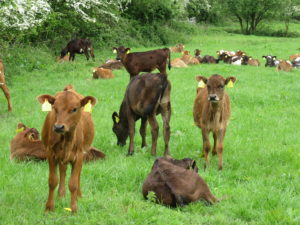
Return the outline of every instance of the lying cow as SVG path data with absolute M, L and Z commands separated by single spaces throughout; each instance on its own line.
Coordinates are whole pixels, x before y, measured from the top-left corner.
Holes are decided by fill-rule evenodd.
M 296 53 L 298 54 L 291 55 L 289 58 L 290 61 L 300 61 L 300 53 Z
M 219 63 L 219 60 L 214 58 L 213 56 L 206 55 L 201 59 L 201 63 L 208 64 L 215 64 Z
M 176 58 L 171 61 L 171 66 L 177 68 L 187 67 L 187 65 L 184 61 L 183 62 L 181 58 Z
M 7 100 L 8 104 L 8 111 L 12 111 L 12 106 L 10 98 L 10 93 L 5 81 L 4 69 L 4 65 L 1 59 L 0 60 L 0 87 L 2 90 Z
M 71 40 L 63 50 L 62 48 L 61 54 L 61 58 L 65 57 L 68 53 L 70 54 L 69 59 L 69 61 L 74 61 L 76 52 L 78 54 L 85 54 L 87 60 L 89 60 L 90 55 L 91 56 L 93 60 L 94 61 L 95 61 L 94 57 L 95 58 L 93 49 L 91 41 L 87 39 L 73 39 L 75 40 Z
M 58 182 L 56 171 L 59 165 L 60 177 L 58 195 L 61 199 L 65 194 L 65 177 L 68 163 L 70 163 L 72 167 L 71 175 L 69 183 L 69 189 L 71 193 L 71 202 L 70 207 L 73 213 L 77 211 L 77 197 L 81 197 L 80 180 L 80 175 L 84 158 L 84 152 L 90 150 L 94 135 L 94 126 L 91 115 L 91 109 L 96 103 L 96 99 L 91 96 L 84 97 L 76 92 L 72 88 L 68 87 L 63 91 L 58 93 L 54 96 L 45 94 L 38 97 L 38 101 L 43 104 L 43 109 L 49 111 L 44 122 L 42 133 L 42 141 L 48 154 L 49 172 L 49 191 L 48 200 L 46 204 L 46 210 L 54 210 L 54 192 Z
M 264 58 L 266 60 L 265 67 L 274 67 L 278 66 L 278 65 L 280 61 L 276 59 L 276 56 L 268 55 L 266 56 L 262 56 L 262 58 Z
M 202 131 L 203 147 L 203 151 L 205 159 L 205 164 L 204 168 L 209 167 L 209 152 L 211 147 L 209 140 L 209 133 L 213 132 L 214 141 L 213 154 L 214 155 L 218 154 L 219 160 L 218 167 L 221 171 L 223 167 L 222 158 L 224 144 L 223 144 L 226 131 L 227 125 L 229 121 L 230 113 L 230 100 L 228 95 L 224 90 L 226 85 L 230 82 L 234 83 L 237 79 L 234 77 L 230 77 L 226 78 L 226 79 L 219 75 L 215 74 L 208 79 L 202 76 L 196 76 L 196 79 L 199 83 L 197 90 L 197 94 L 194 103 L 193 114 L 195 123 Z
M 292 70 L 293 69 L 293 65 L 290 61 L 286 60 L 280 60 L 279 64 L 277 66 L 277 71 L 283 70 L 284 71 L 288 72 Z
M 188 65 L 189 64 L 191 64 L 192 60 L 193 57 L 190 55 L 190 52 L 185 50 L 183 53 L 182 57 L 180 58 L 184 63 Z
M 242 59 L 242 65 L 258 66 L 260 66 L 260 63 L 258 59 L 254 59 L 250 56 L 246 56 L 246 55 L 242 57 L 243 61 Z
M 146 179 L 143 184 L 142 191 L 144 198 L 147 199 L 150 192 L 154 192 L 157 202 L 173 207 L 186 205 L 190 203 L 202 200 L 210 204 L 213 204 L 219 201 L 211 192 L 208 186 L 202 178 L 198 175 L 197 170 L 196 164 L 194 160 L 188 158 L 180 160 L 175 160 L 171 158 L 163 157 L 155 160 L 154 164 L 150 173 Z
M 134 144 L 135 122 L 136 121 L 141 118 L 141 124 L 140 133 L 142 137 L 142 148 L 146 146 L 146 132 L 147 120 L 150 123 L 152 136 L 152 141 L 151 154 L 156 156 L 156 149 L 159 127 L 156 118 L 157 114 L 161 113 L 163 121 L 163 132 L 165 144 L 165 150 L 164 155 L 169 155 L 169 146 L 168 146 L 170 135 L 170 128 L 169 124 L 171 113 L 170 95 L 171 85 L 165 74 L 149 74 L 133 77 L 127 87 L 124 98 L 119 111 L 119 116 L 115 111 L 112 115 L 113 123 L 113 131 L 117 137 L 117 144 L 122 146 L 126 144 L 126 140 L 130 135 L 130 142 L 128 150 L 128 155 L 132 155 L 134 152 Z
M 169 48 L 171 52 L 178 53 L 180 53 L 184 51 L 184 47 L 186 47 L 182 44 L 177 44 L 175 47 L 171 47 Z
M 105 63 L 100 66 L 101 67 L 105 69 L 115 70 L 122 69 L 124 66 L 120 60 L 107 60 Z
M 150 72 L 156 69 L 158 69 L 162 74 L 166 74 L 166 71 L 167 61 L 169 61 L 168 66 L 170 70 L 171 68 L 170 50 L 168 48 L 153 50 L 152 51 L 140 52 L 129 53 L 130 49 L 131 48 L 126 48 L 122 46 L 116 48 L 114 46 L 113 50 L 116 51 L 117 55 L 116 60 L 121 60 L 122 63 L 130 75 L 130 79 L 131 78 L 137 75 L 141 72 Z
M 106 69 L 101 67 L 97 67 L 93 69 L 93 78 L 96 79 L 100 78 L 105 79 L 110 79 L 115 77 L 115 75 L 113 74 L 111 69 Z

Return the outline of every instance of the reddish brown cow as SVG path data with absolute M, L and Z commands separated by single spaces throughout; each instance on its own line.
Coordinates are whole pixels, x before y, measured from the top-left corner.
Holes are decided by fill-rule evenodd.
M 43 104 L 44 108 L 48 108 L 46 104 L 51 104 L 49 111 L 51 110 L 47 115 L 43 126 L 42 135 L 42 141 L 48 153 L 49 173 L 49 191 L 48 200 L 46 204 L 46 210 L 54 210 L 54 192 L 58 183 L 57 170 L 57 166 L 59 166 L 60 176 L 58 195 L 61 199 L 65 194 L 65 179 L 68 162 L 73 166 L 69 183 L 69 189 L 71 193 L 71 207 L 72 212 L 77 212 L 77 197 L 81 197 L 80 181 L 80 177 L 84 156 L 84 152 L 90 149 L 94 136 L 94 126 L 90 112 L 88 112 L 91 107 L 96 104 L 96 99 L 91 96 L 84 97 L 68 87 L 64 90 L 66 91 L 59 92 L 54 96 L 45 94 L 38 97 L 38 101 Z
M 111 69 L 106 69 L 101 67 L 97 67 L 93 69 L 93 78 L 96 79 L 100 78 L 105 79 L 110 79 L 115 77 L 115 75 L 113 74 Z
M 211 147 L 209 140 L 209 133 L 213 131 L 214 142 L 213 155 L 218 154 L 219 160 L 218 166 L 219 170 L 222 170 L 222 162 L 223 144 L 226 131 L 227 125 L 229 121 L 230 113 L 230 100 L 228 94 L 224 91 L 225 87 L 230 81 L 234 83 L 236 79 L 235 77 L 230 77 L 226 78 L 226 79 L 219 75 L 215 74 L 208 79 L 202 76 L 197 76 L 196 79 L 199 83 L 199 87 L 197 89 L 197 94 L 194 103 L 193 113 L 194 119 L 195 124 L 202 130 L 203 146 L 203 151 L 205 159 L 205 164 L 204 168 L 209 167 L 209 152 Z M 201 86 L 205 84 L 205 87 Z
M 181 160 L 176 160 L 164 157 L 165 158 L 159 158 L 155 160 L 152 170 L 144 182 L 142 189 L 142 192 L 145 199 L 147 199 L 149 192 L 154 192 L 156 197 L 156 201 L 165 205 L 168 205 L 172 207 L 181 206 L 197 201 L 202 200 L 206 202 L 211 204 L 215 203 L 219 201 L 211 192 L 208 186 L 205 182 L 197 173 L 197 168 L 194 160 L 188 158 Z
M 122 46 L 121 46 L 117 48 L 113 48 L 117 53 L 117 54 L 116 60 L 121 60 L 122 63 L 130 75 L 130 79 L 131 78 L 137 75 L 141 72 L 152 72 L 153 70 L 158 69 L 162 74 L 166 74 L 166 69 L 168 58 L 169 60 L 168 67 L 171 68 L 170 51 L 168 48 L 153 50 L 152 51 L 140 52 L 129 53 L 130 49 L 131 48 L 126 48 Z
M 296 53 L 298 54 L 291 55 L 289 58 L 290 61 L 295 61 L 293 60 L 299 61 L 300 59 L 300 53 Z M 298 59 L 298 60 L 295 59 L 299 58 Z
M 280 61 L 277 67 L 277 71 L 283 70 L 284 71 L 288 72 L 292 70 L 293 68 L 293 66 L 291 62 L 289 61 L 284 60 L 280 60 Z
M 75 40 L 71 40 L 63 50 L 62 48 L 61 54 L 61 58 L 63 58 L 70 52 L 69 61 L 74 61 L 75 57 L 75 53 L 80 54 L 85 54 L 87 60 L 89 60 L 90 54 L 92 58 L 94 62 L 95 61 L 94 57 L 95 58 L 93 49 L 91 41 L 87 39 L 73 39 Z
M 170 95 L 171 85 L 165 74 L 156 74 L 142 74 L 144 75 L 133 77 L 127 87 L 124 98 L 119 111 L 119 116 L 115 111 L 112 115 L 113 123 L 113 131 L 117 137 L 117 145 L 125 145 L 129 134 L 130 138 L 130 142 L 128 150 L 128 155 L 132 155 L 134 152 L 134 143 L 135 121 L 141 118 L 141 124 L 140 133 L 142 137 L 142 147 L 146 146 L 146 132 L 147 120 L 150 123 L 152 136 L 152 141 L 151 154 L 156 156 L 156 148 L 158 136 L 158 124 L 156 118 L 157 114 L 161 113 L 163 122 L 163 132 L 165 144 L 165 150 L 164 155 L 169 155 L 169 148 L 170 128 L 169 124 L 171 113 Z
M 4 68 L 4 66 L 2 61 L 0 58 L 0 87 L 2 90 L 3 91 L 8 103 L 8 111 L 12 111 L 12 107 L 10 97 L 10 93 L 5 81 Z

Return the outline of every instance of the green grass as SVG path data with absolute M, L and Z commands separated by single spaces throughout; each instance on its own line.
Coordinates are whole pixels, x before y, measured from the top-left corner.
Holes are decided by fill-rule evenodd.
M 78 55 L 74 63 L 55 63 L 49 53 L 40 50 L 41 56 L 34 54 L 34 49 L 27 48 L 17 54 L 29 56 L 13 61 L 14 53 L 9 57 L 4 58 L 9 76 L 9 83 L 12 97 L 13 113 L 7 113 L 5 97 L 0 93 L 0 151 L 0 224 L 229 224 L 300 224 L 300 140 L 299 117 L 300 119 L 299 70 L 288 72 L 276 72 L 274 68 L 223 65 L 197 65 L 182 69 L 173 69 L 168 73 L 172 84 L 171 102 L 172 106 L 170 150 L 174 158 L 190 157 L 196 159 L 199 169 L 199 174 L 205 179 L 214 195 L 218 198 L 228 194 L 229 198 L 213 206 L 207 206 L 201 202 L 191 204 L 183 208 L 173 209 L 143 200 L 141 192 L 142 184 L 150 170 L 155 157 L 150 156 L 151 137 L 149 127 L 147 133 L 148 148 L 141 149 L 141 139 L 138 132 L 140 122 L 136 123 L 135 156 L 126 157 L 128 144 L 124 147 L 118 147 L 112 129 L 111 113 L 119 109 L 129 77 L 125 70 L 115 72 L 116 78 L 111 80 L 92 80 L 91 69 L 99 64 L 99 58 L 113 57 L 112 52 L 96 52 L 97 62 L 86 62 L 83 56 Z M 80 94 L 97 96 L 98 102 L 93 111 L 96 133 L 93 145 L 105 152 L 107 156 L 105 160 L 87 164 L 83 167 L 81 183 L 83 198 L 78 200 L 78 212 L 75 216 L 63 209 L 69 207 L 70 195 L 68 190 L 66 198 L 60 201 L 56 198 L 55 212 L 47 214 L 43 214 L 48 192 L 48 167 L 46 162 L 38 163 L 34 162 L 20 163 L 9 160 L 10 140 L 13 138 L 18 121 L 41 130 L 45 115 L 36 99 L 39 94 L 54 94 L 71 82 Z M 193 123 L 192 110 L 197 86 L 194 75 L 209 76 L 216 73 L 226 76 L 237 76 L 237 81 L 234 88 L 227 90 L 231 99 L 232 115 L 225 139 L 224 158 L 224 169 L 221 173 L 217 169 L 217 157 L 211 157 L 211 167 L 204 172 L 203 167 L 204 160 L 200 157 L 202 146 L 201 132 Z M 204 54 L 214 55 L 217 50 L 224 49 L 233 50 L 242 49 L 255 58 L 268 54 L 276 55 L 280 58 L 285 58 L 296 52 L 300 38 L 275 38 L 248 36 L 227 33 L 215 28 L 210 28 L 200 32 L 190 43 L 185 43 L 188 50 L 202 49 Z M 162 122 L 159 117 L 160 131 L 158 142 L 158 156 L 163 154 Z M 131 47 L 133 51 L 146 49 Z M 38 66 L 29 66 L 39 61 Z M 180 55 L 175 53 L 172 58 Z

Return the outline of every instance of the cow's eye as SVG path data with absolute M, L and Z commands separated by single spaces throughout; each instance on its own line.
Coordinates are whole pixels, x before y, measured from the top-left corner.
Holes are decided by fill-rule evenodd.
M 223 85 L 219 85 L 218 88 L 220 88 L 220 89 L 225 87 Z
M 77 110 L 77 108 L 74 108 L 70 111 L 72 112 L 76 112 Z

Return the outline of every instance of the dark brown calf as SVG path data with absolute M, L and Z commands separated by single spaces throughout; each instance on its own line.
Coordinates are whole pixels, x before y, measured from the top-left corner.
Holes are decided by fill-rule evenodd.
M 215 74 L 208 79 L 202 76 L 197 76 L 196 79 L 199 83 L 197 90 L 197 94 L 194 103 L 193 114 L 195 123 L 202 131 L 203 147 L 203 151 L 205 159 L 205 164 L 204 168 L 209 167 L 209 152 L 211 148 L 209 138 L 209 133 L 213 131 L 214 144 L 213 151 L 213 155 L 218 154 L 219 160 L 218 168 L 222 171 L 223 165 L 222 160 L 222 156 L 224 145 L 223 143 L 226 131 L 227 125 L 229 121 L 230 113 L 230 100 L 228 94 L 224 91 L 225 87 L 230 81 L 234 83 L 236 79 L 235 77 L 230 77 L 226 78 L 226 79 L 219 75 Z
M 196 164 L 194 160 L 188 158 L 181 160 L 176 160 L 164 157 L 165 158 L 158 158 L 154 163 L 152 170 L 144 182 L 142 189 L 142 192 L 145 199 L 147 199 L 149 192 L 154 192 L 156 197 L 156 201 L 165 205 L 168 205 L 172 207 L 181 206 L 197 201 L 202 200 L 206 202 L 211 204 L 215 203 L 219 201 L 211 192 L 208 186 L 205 182 L 197 173 L 197 169 Z
M 84 156 L 84 152 L 90 149 L 94 136 L 94 125 L 92 120 L 91 113 L 86 111 L 96 104 L 96 99 L 91 96 L 83 97 L 68 86 L 65 91 L 59 92 L 54 96 L 45 94 L 38 97 L 38 102 L 45 104 L 50 104 L 50 110 L 46 117 L 43 127 L 42 134 L 42 141 L 48 153 L 49 173 L 49 191 L 48 200 L 46 204 L 46 210 L 54 210 L 54 192 L 58 182 L 57 171 L 57 167 L 59 167 L 60 175 L 60 179 L 58 193 L 59 198 L 65 196 L 65 179 L 68 162 L 73 166 L 69 183 L 69 189 L 71 193 L 71 207 L 72 212 L 77 212 L 77 197 L 81 197 L 80 178 Z
M 2 61 L 0 58 L 0 87 L 2 90 L 3 91 L 8 103 L 8 111 L 12 111 L 12 107 L 10 97 L 10 93 L 5 81 L 4 68 L 4 66 Z
M 75 57 L 75 53 L 79 54 L 83 54 L 84 53 L 87 59 L 88 60 L 89 60 L 90 54 L 93 59 L 93 61 L 95 61 L 94 57 L 95 58 L 91 41 L 87 39 L 74 39 L 76 40 L 71 40 L 63 50 L 62 48 L 61 55 L 61 59 L 65 57 L 70 52 L 69 61 L 74 61 Z
M 168 66 L 169 70 L 171 68 L 170 51 L 168 48 L 153 50 L 152 51 L 140 52 L 129 53 L 130 49 L 131 48 L 126 48 L 122 46 L 121 46 L 117 48 L 113 47 L 114 51 L 116 51 L 117 55 L 116 60 L 121 60 L 122 63 L 130 75 L 130 79 L 131 78 L 137 75 L 141 72 L 151 72 L 156 69 L 158 69 L 162 74 L 166 74 L 166 70 L 167 62 L 168 60 Z
M 127 87 L 123 101 L 120 107 L 119 116 L 115 111 L 112 115 L 113 123 L 113 131 L 117 137 L 117 145 L 125 145 L 129 134 L 130 138 L 130 142 L 128 151 L 128 155 L 132 155 L 134 152 L 134 143 L 135 121 L 141 118 L 141 124 L 140 133 L 142 137 L 142 147 L 146 146 L 146 132 L 147 120 L 150 123 L 152 136 L 152 143 L 151 154 L 156 156 L 156 149 L 159 127 L 156 118 L 157 114 L 161 113 L 163 122 L 165 149 L 164 155 L 169 155 L 169 146 L 168 146 L 170 135 L 170 128 L 169 124 L 171 113 L 170 95 L 171 85 L 165 74 L 156 74 L 142 74 L 144 75 L 133 77 Z

